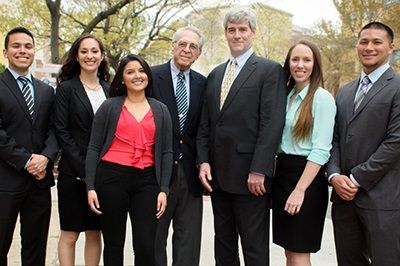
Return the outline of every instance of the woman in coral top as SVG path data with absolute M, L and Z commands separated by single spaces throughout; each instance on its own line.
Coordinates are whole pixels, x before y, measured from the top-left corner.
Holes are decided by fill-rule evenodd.
M 152 80 L 151 70 L 143 58 L 137 55 L 128 55 L 122 59 L 110 88 L 110 98 L 104 102 L 95 115 L 86 160 L 86 178 L 89 204 L 92 211 L 100 215 L 104 244 L 104 265 L 124 265 L 123 255 L 127 216 L 129 212 L 132 225 L 132 235 L 136 266 L 146 265 L 154 265 L 154 243 L 157 221 L 164 212 L 167 204 L 168 187 L 172 170 L 172 127 L 170 115 L 166 106 L 154 99 L 149 97 Z

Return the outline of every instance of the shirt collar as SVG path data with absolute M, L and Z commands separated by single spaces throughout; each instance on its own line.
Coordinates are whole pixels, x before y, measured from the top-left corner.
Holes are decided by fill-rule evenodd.
M 368 73 L 369 80 L 370 78 L 371 83 L 375 83 L 382 75 L 390 66 L 389 63 L 386 63 L 384 64 L 373 71 L 369 74 Z M 363 72 L 365 71 L 362 71 L 360 79 L 360 83 L 361 83 L 364 77 L 368 75 Z
M 309 84 L 305 86 L 296 97 L 300 97 L 303 101 L 306 96 L 309 88 Z M 290 97 L 295 93 L 295 86 L 291 91 L 289 95 L 287 96 Z
M 251 48 L 247 50 L 247 51 L 240 55 L 235 58 L 237 62 L 237 65 L 240 69 L 246 63 L 249 58 L 253 53 L 253 49 Z M 231 55 L 229 63 L 230 62 L 234 59 Z
M 16 81 L 21 75 L 15 71 L 10 68 L 8 68 L 8 69 L 13 76 Z M 31 82 L 29 83 L 33 83 L 32 80 L 32 76 L 30 72 L 24 77 L 26 78 Z
M 175 64 L 174 60 L 172 58 L 170 61 L 171 72 L 173 77 L 175 77 L 181 72 L 183 71 L 179 70 Z M 189 77 L 190 68 L 184 71 L 183 72 L 185 76 L 186 77 L 184 78 Z

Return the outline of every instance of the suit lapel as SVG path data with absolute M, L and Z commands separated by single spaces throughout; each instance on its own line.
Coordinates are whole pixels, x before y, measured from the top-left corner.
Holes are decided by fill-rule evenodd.
M 167 105 L 170 112 L 171 117 L 175 134 L 180 134 L 180 130 L 176 103 L 175 94 L 173 83 L 171 75 L 170 61 L 163 65 L 163 70 L 154 78 L 159 80 L 156 83 L 162 99 L 162 102 Z
M 194 76 L 192 70 L 190 70 L 190 87 L 189 91 L 190 95 L 189 100 L 190 100 L 188 113 L 186 119 L 184 130 L 184 131 L 189 127 L 193 117 L 193 110 L 197 110 L 197 106 L 199 103 L 198 104 L 199 94 L 200 90 L 198 89 L 199 87 L 199 83 L 198 79 Z
M 349 122 L 350 122 L 354 114 L 353 109 L 354 111 L 354 103 L 355 95 L 357 91 L 359 82 L 354 80 L 348 86 L 348 93 L 344 95 L 346 103 L 346 113 L 345 111 L 346 117 L 346 121 Z
M 215 73 L 216 76 L 215 81 L 215 91 L 214 89 L 215 97 L 215 106 L 218 114 L 220 111 L 220 99 L 222 84 L 225 72 L 229 62 L 229 59 L 226 63 L 220 66 L 220 70 Z
M 391 71 L 386 71 L 373 85 L 365 96 L 361 103 L 353 115 L 352 118 L 353 119 L 358 115 L 375 96 L 389 84 L 389 79 L 391 79 L 393 74 Z M 357 85 L 356 90 L 358 87 Z
M 244 82 L 248 79 L 251 74 L 256 68 L 256 66 L 255 66 L 257 62 L 253 53 L 244 65 L 240 71 L 238 75 L 232 84 L 221 111 L 222 114 L 229 106 L 242 86 Z
M 82 104 L 90 115 L 90 116 L 92 119 L 94 115 L 92 106 L 85 90 L 79 78 L 80 77 L 76 77 L 72 80 L 72 84 L 74 92 L 77 97 Z
M 32 122 L 31 116 L 30 116 L 27 105 L 20 89 L 17 83 L 17 82 L 12 75 L 7 69 L 4 73 L 3 77 L 4 83 L 5 83 L 7 87 L 14 96 L 19 106 L 20 106 L 24 113 L 27 119 L 31 122 Z M 34 111 L 36 114 L 36 107 L 34 107 Z M 35 91 L 35 101 L 36 99 L 36 89 Z

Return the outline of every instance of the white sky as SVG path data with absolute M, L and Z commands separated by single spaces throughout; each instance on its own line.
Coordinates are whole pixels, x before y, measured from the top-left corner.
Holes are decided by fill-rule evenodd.
M 234 1 L 239 5 L 245 5 L 251 2 L 261 2 L 271 6 L 288 12 L 293 15 L 293 23 L 300 26 L 309 28 L 313 26 L 315 23 L 323 18 L 324 19 L 336 22 L 339 20 L 338 13 L 335 8 L 331 0 L 238 0 Z M 217 4 L 222 4 L 226 1 L 208 0 L 202 0 L 202 6 L 213 6 Z
M 318 21 L 322 19 L 328 20 L 336 22 L 339 20 L 339 15 L 334 5 L 331 0 L 264 0 L 266 4 L 286 11 L 293 14 L 293 23 L 300 26 L 306 27 L 310 27 Z

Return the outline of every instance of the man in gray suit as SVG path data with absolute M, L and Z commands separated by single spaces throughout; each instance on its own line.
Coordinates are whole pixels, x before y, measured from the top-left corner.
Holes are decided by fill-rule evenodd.
M 196 27 L 188 26 L 179 29 L 174 33 L 172 43 L 172 59 L 163 64 L 152 67 L 153 81 L 152 96 L 167 105 L 170 113 L 173 125 L 173 138 L 174 166 L 168 198 L 168 205 L 166 211 L 159 221 L 157 227 L 155 251 L 156 266 L 167 266 L 166 246 L 168 233 L 171 222 L 174 230 L 172 239 L 173 259 L 172 266 L 194 266 L 199 265 L 200 254 L 201 232 L 203 203 L 202 198 L 204 189 L 198 178 L 198 169 L 196 165 L 196 139 L 206 82 L 206 77 L 191 69 L 191 66 L 200 55 L 204 41 L 204 37 Z M 179 88 L 183 88 L 184 99 L 180 98 Z M 182 107 L 183 102 L 187 108 Z
M 269 209 L 268 202 L 275 155 L 282 133 L 285 115 L 286 91 L 282 67 L 278 63 L 255 55 L 252 49 L 252 42 L 256 32 L 255 12 L 246 8 L 236 8 L 227 12 L 224 23 L 225 35 L 230 51 L 230 59 L 217 67 L 208 75 L 205 99 L 197 140 L 198 147 L 198 161 L 200 165 L 200 179 L 205 188 L 210 191 L 214 216 L 215 241 L 214 245 L 216 265 L 239 266 L 238 247 L 238 236 L 240 235 L 246 265 L 269 265 Z
M 394 48 L 393 40 L 394 36 L 393 32 L 388 26 L 378 22 L 371 22 L 362 28 L 358 37 L 357 49 L 359 60 L 363 67 L 360 77 L 343 86 L 336 97 L 337 109 L 336 123 L 330 162 L 327 168 L 329 179 L 334 189 L 332 195 L 333 206 L 332 214 L 338 265 L 366 265 L 387 266 L 400 265 L 400 76 L 388 65 L 388 59 Z

